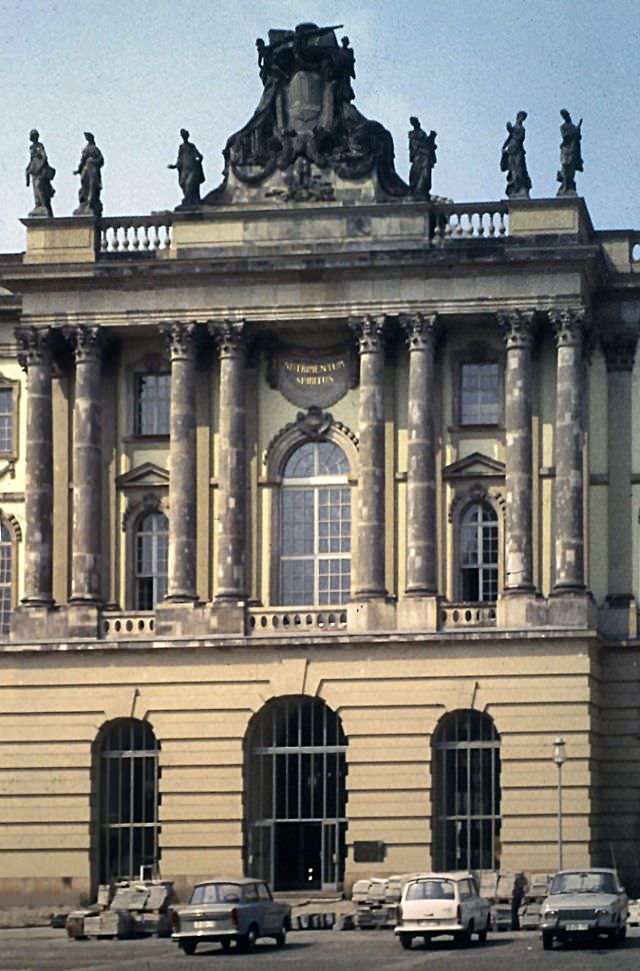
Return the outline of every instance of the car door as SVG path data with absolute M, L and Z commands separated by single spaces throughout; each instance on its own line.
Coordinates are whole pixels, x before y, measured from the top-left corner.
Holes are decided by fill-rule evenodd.
M 265 883 L 259 882 L 256 887 L 262 913 L 263 929 L 265 934 L 275 932 L 280 930 L 281 924 L 279 917 L 279 907 L 273 900 L 269 889 Z

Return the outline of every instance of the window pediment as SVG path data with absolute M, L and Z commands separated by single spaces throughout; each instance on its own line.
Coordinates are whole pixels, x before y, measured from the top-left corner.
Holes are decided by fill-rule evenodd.
M 169 472 L 165 469 L 152 462 L 146 462 L 141 465 L 119 476 L 116 480 L 117 487 L 123 490 L 135 488 L 164 488 L 168 487 L 169 481 Z
M 443 471 L 443 478 L 447 480 L 458 479 L 474 479 L 486 477 L 505 477 L 505 464 L 498 460 L 494 459 L 479 452 L 475 452 L 446 466 Z

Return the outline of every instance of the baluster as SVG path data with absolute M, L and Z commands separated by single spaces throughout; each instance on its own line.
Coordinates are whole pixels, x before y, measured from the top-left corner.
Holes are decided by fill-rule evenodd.
M 472 211 L 467 214 L 466 238 L 473 238 L 475 234 L 473 220 L 474 216 L 474 212 Z
M 447 217 L 446 223 L 445 224 L 445 228 L 444 232 L 445 240 L 451 239 L 452 233 L 452 225 L 453 215 L 451 212 Z
M 457 213 L 457 223 L 455 231 L 455 235 L 458 239 L 463 236 L 462 213 Z
M 106 227 L 101 227 L 100 232 L 100 248 L 101 252 L 107 252 L 108 248 L 107 231 Z
M 489 220 L 488 229 L 488 233 L 491 238 L 495 237 L 496 232 L 495 219 L 495 213 L 491 211 L 488 215 Z
M 172 225 L 170 222 L 166 224 L 166 248 L 170 248 L 172 244 Z
M 499 235 L 503 237 L 506 233 L 505 215 L 502 211 L 498 214 L 499 216 Z
M 144 250 L 148 250 L 151 244 L 150 241 L 150 231 L 151 227 L 147 225 L 142 225 L 142 241 L 141 245 Z
M 481 211 L 478 211 L 477 216 L 478 214 L 478 223 L 477 234 L 480 238 L 484 237 L 485 232 L 484 221 L 485 214 Z

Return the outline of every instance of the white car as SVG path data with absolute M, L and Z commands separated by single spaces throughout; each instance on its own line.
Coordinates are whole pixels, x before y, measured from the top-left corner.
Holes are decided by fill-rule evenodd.
M 456 941 L 465 945 L 470 943 L 472 934 L 476 934 L 480 943 L 485 942 L 490 925 L 490 903 L 478 894 L 474 880 L 471 873 L 426 873 L 411 879 L 405 884 L 397 914 L 397 923 L 394 930 L 403 948 L 411 948 L 414 937 L 422 937 L 427 944 L 434 937 L 444 935 L 453 936 Z
M 564 870 L 557 873 L 553 878 L 549 893 L 541 908 L 540 927 L 544 949 L 551 949 L 554 940 L 561 941 L 568 939 L 594 939 L 605 935 L 611 944 L 624 942 L 628 912 L 628 900 L 615 870 L 606 868 L 595 868 L 580 870 Z

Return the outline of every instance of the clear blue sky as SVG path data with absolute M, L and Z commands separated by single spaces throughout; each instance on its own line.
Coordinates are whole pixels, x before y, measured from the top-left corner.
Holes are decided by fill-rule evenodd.
M 636 0 L 255 0 L 0 0 L 0 91 L 3 107 L 0 160 L 0 252 L 22 250 L 25 232 L 19 221 L 33 205 L 24 181 L 29 129 L 37 126 L 56 171 L 55 215 L 69 215 L 77 203 L 77 177 L 73 177 L 87 129 L 93 131 L 107 161 L 103 170 L 105 215 L 139 214 L 174 206 L 181 200 L 175 174 L 165 167 L 175 160 L 181 126 L 187 127 L 205 158 L 206 191 L 219 183 L 225 139 L 250 117 L 261 93 L 253 41 L 273 27 L 292 27 L 303 20 L 344 25 L 356 55 L 356 104 L 365 115 L 383 123 L 395 136 L 397 170 L 406 178 L 408 117 L 417 113 L 424 127 L 437 130 L 439 150 L 432 191 L 462 201 L 503 198 L 505 183 L 498 164 L 506 123 L 521 108 L 528 111 L 526 144 L 534 197 L 555 195 L 561 108 L 567 107 L 576 121 L 583 116 L 584 174 L 577 179 L 597 228 L 640 228 L 640 113 L 637 102 L 640 55 L 640 2 Z

